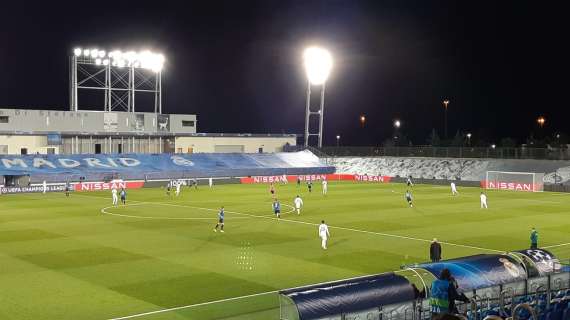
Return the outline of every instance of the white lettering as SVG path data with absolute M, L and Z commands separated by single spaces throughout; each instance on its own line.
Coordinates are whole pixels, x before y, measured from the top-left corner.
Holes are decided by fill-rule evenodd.
M 115 167 L 119 167 L 118 166 L 112 158 L 107 158 L 107 160 L 111 165 L 111 166 Z
M 34 158 L 33 161 L 33 167 L 38 168 L 39 168 L 42 166 L 46 166 L 50 167 L 54 169 L 57 167 L 51 162 L 42 158 Z
M 19 166 L 23 168 L 27 168 L 28 167 L 26 163 L 22 160 L 24 159 L 4 159 L 6 158 L 2 159 L 2 162 L 5 167 L 9 169 L 10 168 L 15 165 Z
M 86 158 L 84 159 L 88 166 L 93 167 L 97 167 L 95 166 L 106 168 L 111 168 L 111 166 L 101 163 L 101 161 L 99 159 L 95 158 Z
M 124 166 L 128 167 L 132 167 L 140 165 L 141 162 L 139 160 L 131 158 L 119 158 L 118 161 Z
M 70 159 L 60 158 L 62 159 L 58 159 L 58 161 L 62 167 L 68 168 L 72 168 L 80 166 L 80 162 L 72 159 Z

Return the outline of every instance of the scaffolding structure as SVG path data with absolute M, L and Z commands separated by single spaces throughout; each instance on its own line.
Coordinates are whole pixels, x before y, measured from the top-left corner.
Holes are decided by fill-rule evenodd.
M 80 91 L 98 92 L 104 95 L 104 102 L 102 106 L 89 106 L 93 107 L 102 107 L 104 112 L 117 111 L 136 112 L 137 94 L 154 94 L 154 113 L 162 114 L 162 81 L 161 77 L 164 58 L 161 54 L 157 54 L 145 51 L 139 53 L 132 51 L 126 52 L 116 51 L 108 52 L 97 49 L 86 49 L 76 48 L 70 58 L 70 111 L 80 111 L 79 99 L 78 95 Z

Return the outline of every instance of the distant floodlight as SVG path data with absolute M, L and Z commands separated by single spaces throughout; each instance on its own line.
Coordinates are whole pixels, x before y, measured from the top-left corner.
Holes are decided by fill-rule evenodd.
M 125 67 L 125 60 L 118 60 L 117 65 L 120 69 L 121 68 Z
M 83 55 L 86 57 L 88 57 L 90 55 L 90 51 L 88 49 L 84 49 L 83 51 Z
M 396 128 L 400 128 L 401 124 L 402 123 L 398 120 L 395 120 L 394 123 L 394 127 Z
M 107 66 L 109 63 L 109 59 L 105 59 L 102 61 L 103 65 Z
M 491 146 L 492 149 L 495 149 L 496 147 L 495 143 L 494 145 L 493 143 Z
M 98 49 L 91 49 L 90 54 L 91 58 L 95 59 L 96 58 L 98 57 L 99 51 Z
M 102 64 L 102 60 L 100 58 L 96 58 L 95 61 L 96 65 L 101 65 Z
M 99 58 L 104 58 L 106 56 L 106 52 L 104 50 L 100 50 L 98 53 Z
M 140 68 L 140 62 L 139 61 L 135 61 L 133 65 L 133 67 L 138 68 Z
M 81 56 L 82 52 L 82 49 L 80 48 L 75 48 L 74 51 L 74 55 L 77 56 Z
M 332 68 L 333 61 L 330 53 L 325 49 L 317 47 L 310 47 L 305 50 L 303 56 L 305 69 L 309 82 L 314 85 L 321 85 L 325 83 L 329 76 Z

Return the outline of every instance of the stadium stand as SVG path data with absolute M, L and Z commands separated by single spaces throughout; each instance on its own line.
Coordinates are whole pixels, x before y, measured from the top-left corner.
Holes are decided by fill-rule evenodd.
M 292 153 L 240 154 L 208 153 L 186 154 L 123 154 L 101 155 L 0 155 L 0 175 L 9 176 L 30 176 L 30 183 L 48 182 L 85 181 L 106 181 L 112 179 L 135 180 L 166 179 L 196 178 L 207 177 L 228 177 L 263 176 L 306 174 L 326 174 L 334 172 L 334 167 L 324 165 L 310 150 Z
M 415 178 L 448 180 L 479 181 L 483 180 L 487 171 L 545 172 L 544 184 L 570 184 L 570 161 L 542 160 L 494 159 L 471 159 L 449 158 L 414 158 L 392 157 L 332 157 L 326 159 L 327 164 L 335 166 L 339 173 L 382 175 L 396 177 L 404 177 L 411 176 Z

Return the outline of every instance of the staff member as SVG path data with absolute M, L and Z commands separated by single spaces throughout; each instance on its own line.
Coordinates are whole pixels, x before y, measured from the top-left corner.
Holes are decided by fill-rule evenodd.
M 457 288 L 449 270 L 444 268 L 441 272 L 440 278 L 434 281 L 431 286 L 431 294 L 430 303 L 432 315 L 432 319 L 442 319 L 448 314 L 452 314 L 457 312 L 455 305 L 455 300 L 466 302 L 470 301 L 465 295 L 457 292 Z
M 438 239 L 434 238 L 433 241 L 430 246 L 430 258 L 432 262 L 439 262 L 441 259 L 441 250 L 442 252 L 441 244 L 436 240 Z

